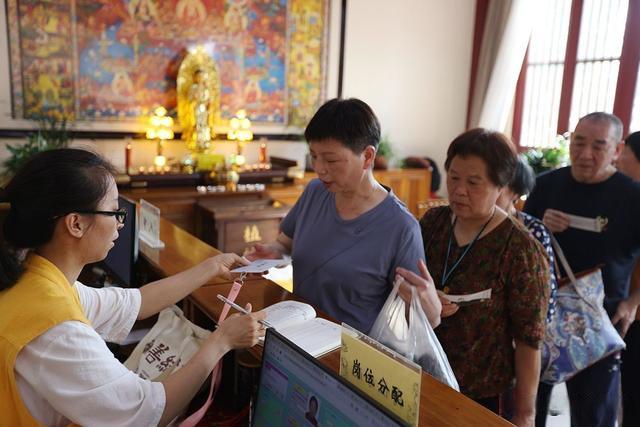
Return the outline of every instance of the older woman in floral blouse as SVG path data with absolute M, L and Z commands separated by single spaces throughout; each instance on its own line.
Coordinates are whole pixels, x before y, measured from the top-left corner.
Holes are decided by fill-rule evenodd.
M 535 400 L 540 368 L 540 346 L 544 337 L 549 291 L 549 269 L 543 249 L 525 230 L 496 205 L 499 195 L 512 179 L 517 160 L 514 148 L 503 134 L 475 128 L 459 136 L 450 144 L 445 165 L 450 206 L 429 210 L 421 220 L 426 258 L 435 283 L 443 300 L 442 322 L 436 331 L 459 382 L 462 392 L 495 412 L 499 412 L 500 395 L 509 389 L 515 380 L 515 414 L 511 421 L 519 426 L 534 426 Z M 491 299 L 463 306 L 448 302 L 448 295 L 469 294 L 491 289 Z

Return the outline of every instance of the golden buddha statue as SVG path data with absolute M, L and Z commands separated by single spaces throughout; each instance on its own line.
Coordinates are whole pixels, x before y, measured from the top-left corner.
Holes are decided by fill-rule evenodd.
M 214 137 L 213 124 L 220 119 L 219 95 L 220 91 L 219 79 L 213 60 L 206 52 L 203 47 L 197 47 L 185 57 L 179 69 L 177 83 L 178 109 L 178 116 L 182 129 L 182 139 L 186 141 L 189 149 L 193 152 L 203 153 L 211 147 L 211 142 Z
M 209 106 L 211 93 L 206 84 L 207 76 L 204 71 L 198 69 L 194 74 L 194 82 L 189 90 L 189 95 L 190 109 L 194 119 L 194 127 L 195 139 L 198 146 L 211 140 L 212 129 L 209 125 Z

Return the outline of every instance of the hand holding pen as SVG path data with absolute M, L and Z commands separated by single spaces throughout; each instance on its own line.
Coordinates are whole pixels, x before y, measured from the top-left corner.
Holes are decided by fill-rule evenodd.
M 251 314 L 250 310 L 248 310 L 235 303 L 231 301 L 227 298 L 222 295 L 218 294 L 217 298 L 226 304 L 230 306 L 240 312 L 247 315 Z M 258 319 L 258 322 L 264 326 L 265 328 L 269 328 L 273 327 L 270 323 L 263 319 Z
M 253 313 L 250 312 L 251 306 L 247 303 L 248 315 L 233 315 L 220 322 L 217 327 L 207 340 L 220 349 L 225 353 L 230 350 L 252 347 L 258 343 L 260 339 L 265 333 L 265 326 L 258 322 L 266 317 L 265 311 L 260 311 Z

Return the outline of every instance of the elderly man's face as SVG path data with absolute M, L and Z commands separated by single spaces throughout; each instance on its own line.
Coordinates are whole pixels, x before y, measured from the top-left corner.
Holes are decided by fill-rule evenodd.
M 618 158 L 618 142 L 613 135 L 613 127 L 608 121 L 600 120 L 582 120 L 577 126 L 571 137 L 570 148 L 571 170 L 572 175 L 578 182 L 587 183 L 597 183 L 606 180 L 614 170 L 612 163 Z

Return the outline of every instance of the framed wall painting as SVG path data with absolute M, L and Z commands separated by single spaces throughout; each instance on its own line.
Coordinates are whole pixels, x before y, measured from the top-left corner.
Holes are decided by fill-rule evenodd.
M 23 0 L 6 0 L 11 82 L 12 116 L 16 119 L 36 119 L 43 116 L 62 118 L 104 129 L 115 123 L 130 123 L 136 130 L 159 104 L 175 114 L 177 69 L 189 50 L 195 46 L 205 46 L 213 58 L 220 78 L 220 113 L 223 123 L 244 107 L 259 133 L 261 128 L 301 129 L 326 97 L 328 37 L 330 0 L 53 0 L 45 1 Z

